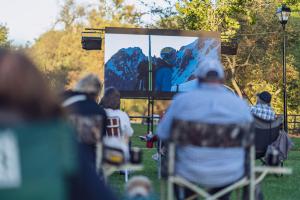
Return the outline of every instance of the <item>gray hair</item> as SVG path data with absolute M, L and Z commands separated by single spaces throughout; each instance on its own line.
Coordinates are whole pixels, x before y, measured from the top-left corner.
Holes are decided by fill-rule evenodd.
M 86 93 L 94 95 L 98 95 L 101 92 L 102 88 L 102 83 L 97 76 L 93 74 L 89 74 L 78 81 L 74 89 L 74 91 Z

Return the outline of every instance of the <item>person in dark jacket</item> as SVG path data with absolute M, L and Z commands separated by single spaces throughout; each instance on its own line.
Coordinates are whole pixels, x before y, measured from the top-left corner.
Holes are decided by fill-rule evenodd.
M 65 99 L 62 104 L 66 109 L 68 113 L 70 119 L 75 127 L 77 131 L 77 138 L 81 145 L 83 145 L 92 156 L 91 164 L 95 167 L 96 165 L 96 143 L 101 140 L 102 134 L 105 134 L 106 128 L 106 114 L 103 108 L 96 102 L 98 97 L 101 92 L 102 88 L 102 84 L 96 75 L 90 74 L 81 79 L 76 85 L 73 91 L 67 91 L 65 94 Z

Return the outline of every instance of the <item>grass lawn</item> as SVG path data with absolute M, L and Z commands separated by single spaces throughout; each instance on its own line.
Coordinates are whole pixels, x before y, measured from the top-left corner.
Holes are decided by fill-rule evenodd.
M 287 161 L 285 161 L 285 166 L 293 168 L 293 174 L 289 176 L 277 177 L 270 175 L 263 181 L 262 185 L 262 189 L 264 194 L 265 200 L 296 200 L 300 199 L 300 142 L 300 138 L 293 138 L 295 145 L 290 153 Z M 157 152 L 155 148 L 152 149 L 143 149 L 143 163 L 144 167 L 143 171 L 135 172 L 129 175 L 131 176 L 136 175 L 144 175 L 148 177 L 152 180 L 155 190 L 159 195 L 161 191 L 161 186 L 165 185 L 158 179 L 157 166 L 156 162 L 150 157 Z M 109 183 L 115 192 L 121 196 L 124 189 L 124 176 L 120 175 L 116 173 L 112 175 L 109 179 Z M 133 127 L 135 131 L 134 135 L 132 138 L 132 146 L 143 148 L 145 148 L 145 142 L 142 141 L 137 137 L 146 133 L 147 127 L 142 125 L 138 125 L 134 124 Z

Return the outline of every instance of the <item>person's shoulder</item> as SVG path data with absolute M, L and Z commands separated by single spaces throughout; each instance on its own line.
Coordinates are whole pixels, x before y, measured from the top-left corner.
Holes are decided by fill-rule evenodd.
M 87 99 L 87 100 L 79 102 L 77 102 L 77 105 L 73 105 L 78 107 L 79 107 L 79 108 L 83 113 L 88 114 L 98 114 L 102 115 L 106 113 L 105 112 L 104 109 L 100 106 L 94 101 L 89 99 Z
M 187 91 L 189 92 L 185 92 L 179 93 L 175 95 L 174 94 L 173 101 L 174 102 L 181 101 L 186 99 L 186 97 L 188 97 L 192 95 L 193 94 L 192 91 Z
M 112 116 L 120 117 L 121 118 L 128 117 L 128 114 L 125 112 L 119 109 L 114 110 L 109 108 L 104 110 L 106 111 L 106 113 Z
M 231 92 L 225 89 L 223 93 L 223 97 L 224 98 L 220 99 L 225 101 L 225 100 L 232 105 L 233 105 L 238 108 L 246 109 L 248 111 L 251 106 L 249 106 L 249 104 L 242 98 L 234 93 Z

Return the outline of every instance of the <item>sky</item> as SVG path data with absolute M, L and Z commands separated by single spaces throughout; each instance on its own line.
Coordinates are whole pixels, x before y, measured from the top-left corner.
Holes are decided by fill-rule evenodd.
M 12 43 L 19 44 L 24 44 L 28 41 L 32 42 L 41 34 L 51 28 L 54 23 L 59 11 L 58 0 L 0 0 L 0 23 L 6 25 L 9 29 L 9 39 L 14 41 Z
M 106 43 L 105 50 L 105 62 L 107 62 L 111 57 L 114 54 L 120 49 L 122 48 L 135 47 L 140 47 L 145 55 L 148 56 L 149 52 L 149 40 L 148 35 L 141 35 L 119 34 L 106 34 L 105 37 L 105 45 Z M 160 52 L 162 48 L 167 47 L 172 47 L 177 50 L 178 50 L 183 46 L 189 44 L 193 42 L 198 38 L 196 37 L 171 36 L 151 36 L 151 52 L 152 56 L 160 57 Z
M 5 24 L 9 29 L 9 39 L 13 41 L 14 44 L 26 44 L 27 41 L 31 42 L 31 43 L 43 33 L 52 28 L 58 16 L 60 8 L 62 4 L 63 0 L 0 0 L 0 24 Z M 77 3 L 84 4 L 96 4 L 99 0 L 76 0 Z M 142 7 L 134 0 L 126 0 L 126 2 L 130 4 L 135 4 L 138 8 Z M 155 0 L 159 2 L 162 0 Z
M 28 41 L 32 43 L 37 38 L 43 33 L 52 28 L 59 14 L 60 8 L 62 5 L 63 0 L 0 0 L 0 23 L 6 25 L 9 29 L 9 39 L 13 41 L 14 44 L 23 45 Z M 77 3 L 84 4 L 95 4 L 99 0 L 76 0 Z

